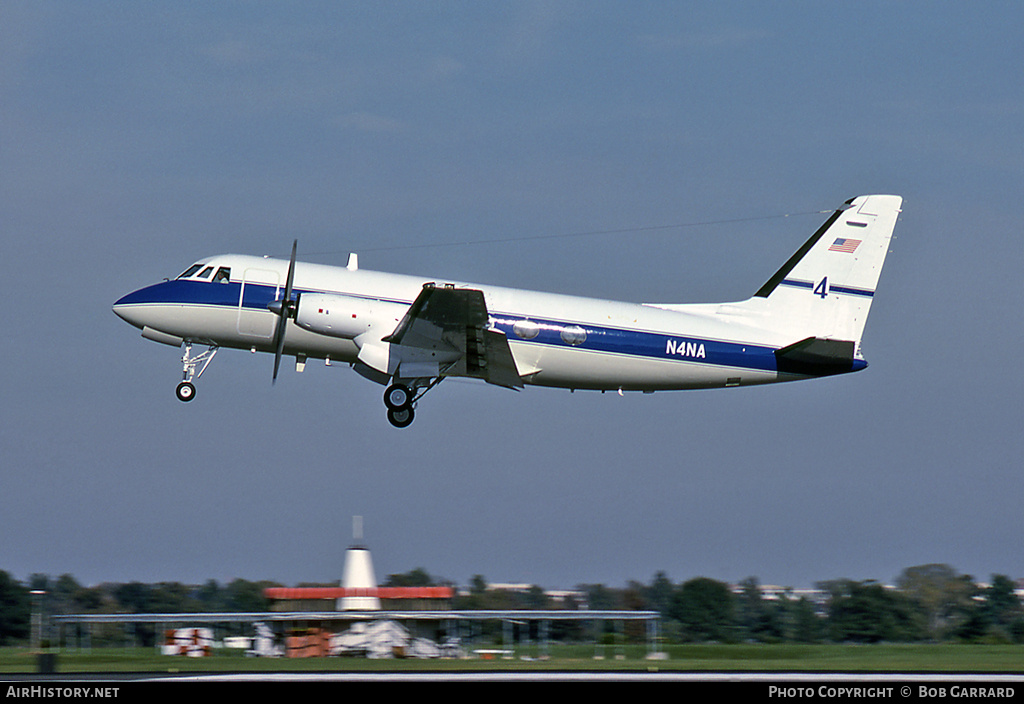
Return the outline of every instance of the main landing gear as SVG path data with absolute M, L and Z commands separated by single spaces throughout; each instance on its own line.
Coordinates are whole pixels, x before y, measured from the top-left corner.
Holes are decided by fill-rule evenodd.
M 400 383 L 395 383 L 387 388 L 384 395 L 384 402 L 387 409 L 387 419 L 394 427 L 405 428 L 413 422 L 415 415 L 413 406 L 414 394 L 410 388 Z
M 201 376 L 218 351 L 218 345 L 209 345 L 207 350 L 195 356 L 192 356 L 192 342 L 186 342 L 182 358 L 183 380 L 177 385 L 175 393 L 178 399 L 183 402 L 191 401 L 195 396 L 197 387 L 191 382 Z M 198 374 L 194 373 L 198 364 L 201 364 Z
M 416 402 L 428 391 L 441 381 L 441 377 L 433 379 L 417 379 L 406 381 L 396 381 L 387 388 L 384 394 L 384 403 L 387 409 L 387 419 L 394 427 L 405 428 L 413 422 L 415 415 L 414 407 Z

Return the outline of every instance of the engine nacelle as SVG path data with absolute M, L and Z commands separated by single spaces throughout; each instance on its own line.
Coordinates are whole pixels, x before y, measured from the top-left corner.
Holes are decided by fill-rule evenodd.
M 295 321 L 298 326 L 312 332 L 338 338 L 353 339 L 373 329 L 379 332 L 381 337 L 388 335 L 393 331 L 408 309 L 409 305 L 361 298 L 339 294 L 326 294 L 304 293 L 299 298 Z

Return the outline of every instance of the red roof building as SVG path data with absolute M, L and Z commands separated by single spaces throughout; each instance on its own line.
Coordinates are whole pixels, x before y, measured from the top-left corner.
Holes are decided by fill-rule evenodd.
M 455 592 L 453 587 L 440 586 L 431 587 L 382 587 L 358 589 L 339 587 L 274 587 L 265 589 L 264 595 L 273 602 L 271 610 L 280 612 L 295 611 L 336 611 L 343 598 L 376 598 L 380 600 L 381 610 L 450 610 L 451 602 Z

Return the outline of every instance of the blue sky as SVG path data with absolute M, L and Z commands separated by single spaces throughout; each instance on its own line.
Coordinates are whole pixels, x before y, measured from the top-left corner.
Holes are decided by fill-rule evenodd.
M 676 582 L 696 576 L 800 586 L 835 578 L 892 580 L 906 566 L 941 561 L 983 579 L 996 572 L 1024 578 L 1021 410 L 1020 204 L 1024 189 L 1024 46 L 1019 3 L 693 3 L 575 2 L 466 3 L 8 2 L 0 8 L 0 203 L 6 288 L 0 488 L 0 566 L 22 580 L 32 573 L 73 574 L 82 581 L 275 579 L 288 584 L 339 579 L 353 515 L 362 515 L 379 576 L 419 567 L 464 584 L 472 575 L 558 587 L 649 579 L 660 569 Z M 847 378 L 729 391 L 609 395 L 530 389 L 518 394 L 473 383 L 445 382 L 421 402 L 415 425 L 400 433 L 386 424 L 378 387 L 345 369 L 315 366 L 270 383 L 273 359 L 224 350 L 203 377 L 194 403 L 178 403 L 179 352 L 142 339 L 110 312 L 120 295 L 178 273 L 198 257 L 227 252 L 286 255 L 294 237 L 305 260 L 342 264 L 356 250 L 362 267 L 633 301 L 709 301 L 746 299 L 846 199 L 864 193 L 898 193 L 906 200 L 863 342 L 870 369 Z

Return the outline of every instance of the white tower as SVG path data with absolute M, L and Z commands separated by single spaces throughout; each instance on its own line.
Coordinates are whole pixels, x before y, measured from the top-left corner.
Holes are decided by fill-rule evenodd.
M 375 593 L 377 586 L 369 549 L 362 542 L 362 516 L 356 516 L 353 520 L 353 532 L 354 542 L 346 552 L 342 581 L 342 588 L 358 592 L 354 595 L 345 596 L 338 600 L 337 610 L 381 610 L 380 600 Z

